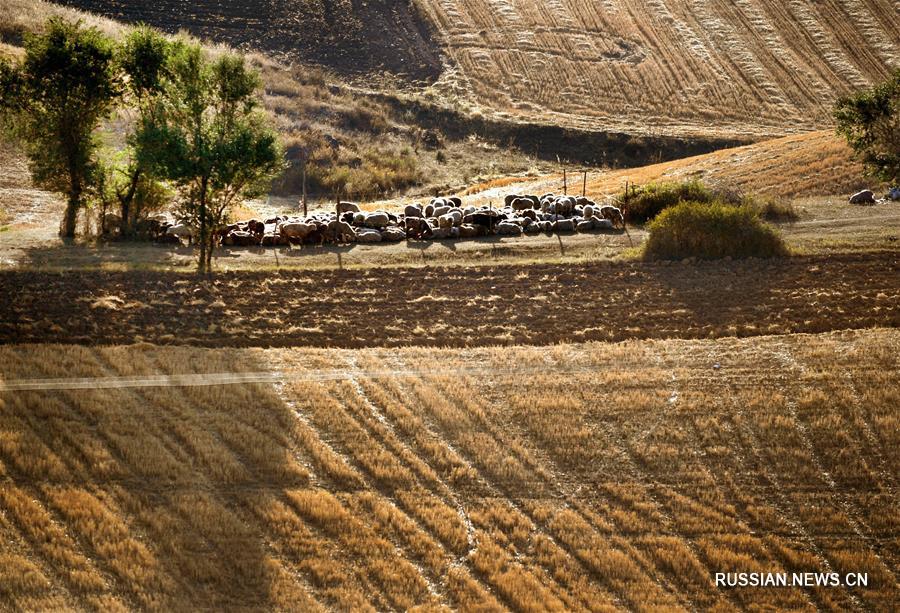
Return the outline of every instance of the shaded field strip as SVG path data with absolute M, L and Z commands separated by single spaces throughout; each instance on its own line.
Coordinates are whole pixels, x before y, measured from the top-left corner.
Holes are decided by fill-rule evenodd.
M 0 343 L 128 344 L 142 342 L 177 345 L 226 346 L 394 347 L 411 345 L 461 347 L 660 338 L 707 338 L 767 335 L 900 326 L 900 252 L 799 257 L 785 259 L 686 263 L 615 263 L 543 264 L 458 268 L 405 268 L 374 270 L 231 272 L 203 278 L 177 272 L 69 272 L 65 273 L 1 272 L 0 285 L 8 290 L 0 293 Z

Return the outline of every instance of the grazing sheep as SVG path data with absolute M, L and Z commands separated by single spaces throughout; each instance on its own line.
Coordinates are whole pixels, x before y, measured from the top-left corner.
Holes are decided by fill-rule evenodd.
M 876 203 L 875 195 L 873 191 L 869 190 L 863 190 L 851 196 L 849 200 L 849 204 L 858 205 L 870 205 Z
M 573 214 L 576 204 L 576 199 L 571 196 L 563 196 L 557 198 L 554 202 L 555 213 L 560 215 L 569 216 Z
M 293 240 L 297 241 L 301 241 L 308 235 L 313 232 L 316 228 L 315 224 L 302 222 L 283 222 L 278 227 L 278 231 L 285 239 L 289 241 Z
M 474 238 L 479 236 L 480 234 L 479 228 L 477 226 L 470 224 L 462 224 L 459 228 L 459 238 Z
M 390 219 L 387 213 L 382 211 L 376 211 L 365 216 L 364 224 L 366 227 L 374 229 L 380 229 L 385 227 L 390 223 Z
M 463 217 L 463 221 L 464 223 L 491 228 L 501 219 L 501 215 L 496 210 L 488 209 L 481 209 Z
M 610 230 L 614 228 L 614 224 L 612 220 L 604 218 L 593 218 L 591 221 L 593 225 L 593 229 L 598 230 Z
M 454 196 L 455 197 L 450 197 L 446 199 L 450 204 L 452 206 L 456 208 L 461 208 L 462 204 L 462 202 L 461 198 Z
M 376 243 L 382 241 L 382 235 L 380 231 L 373 229 L 361 228 L 356 231 L 356 241 L 359 243 Z
M 408 217 L 404 221 L 406 236 L 409 238 L 420 239 L 431 238 L 433 232 L 432 228 L 426 220 L 422 218 Z
M 593 205 L 589 204 L 584 206 L 582 213 L 585 220 L 588 220 L 594 217 L 595 210 Z
M 272 233 L 268 233 L 263 235 L 261 243 L 262 247 L 267 247 L 284 246 L 288 244 L 288 240 L 279 234 Z
M 187 239 L 189 245 L 192 244 L 196 232 L 195 229 L 187 224 L 176 224 L 167 228 L 166 232 L 166 236 L 174 237 L 180 240 Z
M 361 226 L 365 224 L 367 215 L 362 212 L 354 213 L 352 224 Z
M 230 243 L 236 246 L 246 247 L 258 245 L 259 243 L 259 238 L 247 231 L 234 231 L 229 236 L 231 239 Z
M 338 215 L 349 212 L 356 213 L 360 212 L 360 206 L 356 203 L 351 202 L 339 201 L 336 206 L 336 212 Z
M 586 232 L 591 231 L 595 229 L 594 220 L 590 219 L 586 219 L 581 221 L 576 224 L 576 230 L 579 232 Z
M 514 194 L 507 194 L 504 198 L 504 207 L 511 207 L 514 200 L 518 199 L 518 195 Z
M 352 226 L 339 220 L 334 220 L 326 225 L 326 237 L 335 242 L 343 243 L 344 242 L 353 242 L 356 234 Z
M 382 241 L 389 242 L 397 242 L 405 240 L 407 236 L 405 231 L 399 227 L 395 226 L 390 226 L 381 231 Z
M 444 205 L 438 206 L 436 205 L 433 210 L 433 216 L 439 218 L 443 215 L 449 213 L 452 209 L 452 207 Z
M 433 204 L 428 204 L 430 205 L 426 205 L 423 211 L 423 214 L 425 218 L 429 218 L 434 217 L 434 212 L 435 208 Z
M 600 218 L 609 220 L 613 225 L 615 227 L 625 228 L 625 222 L 623 214 L 619 208 L 609 205 L 601 206 L 597 213 Z
M 530 210 L 534 208 L 534 202 L 530 198 L 524 197 L 518 197 L 512 200 L 511 205 L 512 210 L 519 211 Z
M 433 230 L 432 238 L 438 240 L 447 239 L 452 237 L 452 231 L 456 228 L 437 228 Z
M 413 204 L 409 205 L 406 205 L 404 209 L 404 216 L 407 218 L 419 218 L 423 217 L 423 212 L 422 208 L 420 204 Z
M 496 230 L 498 234 L 502 235 L 513 236 L 519 236 L 522 232 L 522 227 L 518 224 L 507 221 L 503 221 L 496 225 Z
M 576 228 L 575 221 L 571 219 L 560 219 L 555 222 L 553 227 L 556 232 L 574 232 Z
M 138 220 L 135 228 L 138 236 L 153 240 L 157 239 L 162 232 L 163 224 L 156 219 L 152 218 Z
M 261 221 L 255 219 L 247 220 L 247 231 L 252 234 L 260 236 L 264 234 L 265 230 L 265 224 Z

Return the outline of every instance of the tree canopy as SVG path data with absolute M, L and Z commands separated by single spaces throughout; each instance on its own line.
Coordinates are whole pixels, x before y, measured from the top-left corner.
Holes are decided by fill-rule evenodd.
M 897 69 L 886 81 L 871 88 L 839 100 L 835 110 L 838 133 L 846 138 L 851 147 L 867 168 L 873 175 L 893 185 L 900 183 L 900 69 Z
M 74 237 L 78 210 L 84 206 L 86 193 L 94 184 L 98 170 L 96 128 L 112 108 L 121 91 L 121 82 L 115 67 L 113 42 L 97 30 L 57 18 L 50 18 L 45 33 L 25 36 L 25 60 L 17 65 L 0 61 L 0 106 L 24 144 L 33 178 L 39 186 L 66 194 L 67 206 L 61 233 L 68 237 Z
M 268 181 L 283 167 L 283 156 L 277 137 L 259 103 L 259 77 L 240 56 L 226 54 L 209 60 L 198 45 L 181 42 L 173 49 L 170 60 L 170 72 L 164 83 L 164 94 L 160 96 L 153 112 L 144 117 L 135 137 L 140 159 L 157 174 L 179 188 L 182 195 L 183 214 L 200 230 L 200 270 L 209 270 L 217 231 L 225 220 L 228 209 L 235 201 L 261 193 L 268 187 Z

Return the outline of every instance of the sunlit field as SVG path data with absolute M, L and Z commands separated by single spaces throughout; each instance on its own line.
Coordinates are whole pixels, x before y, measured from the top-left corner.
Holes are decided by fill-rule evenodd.
M 118 385 L 109 378 L 161 373 L 277 371 L 280 382 L 199 387 L 142 387 L 0 392 L 0 530 L 5 546 L 0 598 L 8 606 L 27 608 L 319 608 L 392 610 L 415 607 L 495 610 L 732 609 L 751 607 L 888 610 L 898 599 L 897 503 L 900 334 L 891 330 L 743 340 L 640 342 L 481 350 L 211 350 L 141 346 L 95 349 L 70 346 L 9 346 L 0 350 L 3 379 L 102 376 L 103 386 Z M 717 589 L 714 573 L 738 570 L 868 572 L 869 587 L 857 589 Z

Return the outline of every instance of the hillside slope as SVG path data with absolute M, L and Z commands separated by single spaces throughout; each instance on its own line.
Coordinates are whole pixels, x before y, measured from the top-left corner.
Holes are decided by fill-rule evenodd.
M 894 0 L 652 0 L 553 0 L 420 0 L 438 28 L 444 47 L 459 67 L 463 90 L 470 92 L 473 103 L 518 117 L 633 133 L 764 136 L 799 132 L 826 126 L 834 97 L 885 76 L 890 66 L 900 66 L 900 12 Z
M 877 187 L 875 182 L 867 178 L 863 167 L 843 140 L 830 131 L 817 131 L 763 141 L 749 145 L 718 150 L 711 153 L 637 167 L 588 173 L 587 195 L 600 198 L 621 193 L 627 183 L 640 185 L 660 181 L 677 181 L 698 179 L 712 186 L 752 193 L 783 197 L 787 199 L 821 196 L 847 195 L 865 187 Z M 536 179 L 510 177 L 471 186 L 466 192 L 474 203 L 501 199 L 507 193 L 561 193 L 563 180 L 561 173 Z M 569 190 L 581 193 L 582 175 L 569 173 Z
M 470 350 L 202 350 L 187 348 L 0 347 L 0 374 L 5 381 L 22 377 L 123 377 L 134 384 L 141 375 L 278 371 L 282 381 L 209 386 L 0 391 L 0 609 L 321 610 L 441 610 L 442 605 L 465 611 L 766 610 L 888 610 L 900 599 L 898 536 L 898 351 L 900 334 L 888 329 L 854 333 L 717 341 L 680 341 Z M 714 572 L 868 572 L 869 587 L 716 589 Z M 402 374 L 439 364 L 439 375 Z
M 228 44 L 237 48 L 263 51 L 275 57 L 318 63 L 348 75 L 387 72 L 413 80 L 434 81 L 441 69 L 440 50 L 431 43 L 428 27 L 410 3 L 391 0 L 243 0 L 235 2 L 222 2 L 214 0 L 159 0 L 151 3 L 131 0 L 64 0 L 60 3 L 126 22 L 143 22 L 172 33 L 185 29 L 198 37 Z
M 250 1 L 224 3 L 165 1 L 150 4 L 133 0 L 69 0 L 65 3 L 128 21 L 142 20 L 172 30 L 183 28 L 220 41 L 280 53 L 297 59 L 322 63 L 341 72 L 374 79 L 383 71 L 436 83 L 433 93 L 446 103 L 500 117 L 592 130 L 645 135 L 758 138 L 807 131 L 827 126 L 835 97 L 884 77 L 891 67 L 900 66 L 900 13 L 894 0 L 658 0 L 554 0 L 418 0 L 414 2 L 327 0 L 320 2 Z

